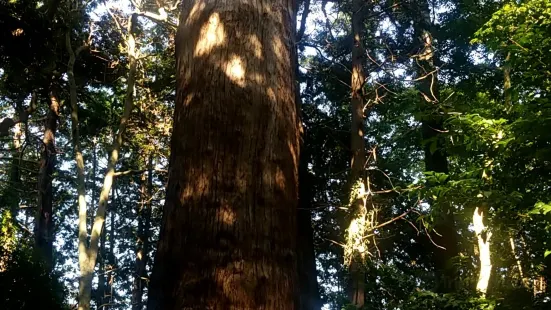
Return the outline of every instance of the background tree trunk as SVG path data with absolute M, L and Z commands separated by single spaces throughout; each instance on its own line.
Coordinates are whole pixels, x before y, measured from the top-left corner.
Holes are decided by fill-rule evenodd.
M 226 2 L 208 1 L 184 1 L 176 44 L 177 70 L 177 94 L 172 139 L 169 178 L 161 230 L 150 288 L 148 309 L 294 309 L 296 300 L 296 227 L 298 188 L 298 124 L 295 101 L 294 65 L 292 59 L 294 44 L 294 3 L 283 0 Z
M 141 185 L 141 190 L 142 200 L 137 210 L 138 222 L 138 230 L 134 276 L 132 292 L 132 310 L 139 310 L 143 309 L 143 292 L 144 288 L 147 284 L 147 275 L 146 268 L 148 260 L 149 250 L 149 235 L 151 216 L 153 181 L 153 156 L 149 154 L 147 173 L 147 183 L 145 173 L 142 174 Z
M 70 32 L 66 32 L 66 47 L 69 54 L 68 67 L 67 71 L 71 95 L 73 145 L 77 167 L 77 180 L 79 215 L 79 267 L 80 271 L 79 288 L 79 310 L 89 310 L 92 293 L 92 282 L 100 244 L 101 233 L 105 219 L 107 206 L 115 174 L 115 169 L 119 158 L 119 154 L 123 141 L 123 135 L 128 124 L 134 101 L 134 90 L 138 58 L 135 37 L 134 35 L 137 15 L 133 14 L 127 24 L 127 33 L 125 40 L 126 49 L 129 65 L 124 106 L 122 115 L 112 143 L 106 170 L 98 202 L 98 206 L 90 234 L 90 241 L 88 246 L 88 230 L 86 226 L 87 213 L 85 194 L 84 160 L 80 148 L 77 93 L 74 71 L 74 66 L 76 58 L 81 51 L 88 47 L 89 41 L 74 51 L 71 44 Z
M 301 152 L 301 159 L 299 167 L 299 195 L 298 226 L 298 242 L 297 246 L 299 293 L 299 303 L 298 310 L 306 310 L 321 309 L 321 304 L 317 279 L 316 260 L 314 248 L 311 205 L 313 193 L 312 185 L 308 171 L 307 160 L 304 160 L 305 154 Z
M 38 200 L 35 227 L 35 244 L 48 268 L 53 268 L 53 201 L 52 176 L 55 170 L 56 158 L 55 138 L 60 106 L 56 86 L 52 84 L 49 96 L 50 103 L 44 126 L 43 148 L 41 157 L 38 180 Z
M 439 173 L 449 174 L 448 161 L 442 140 L 442 136 L 444 120 L 440 114 L 434 111 L 435 105 L 439 103 L 440 97 L 438 77 L 438 70 L 435 65 L 435 59 L 432 32 L 431 34 L 432 24 L 428 2 L 424 0 L 413 5 L 411 10 L 414 14 L 414 33 L 420 44 L 417 54 L 413 56 L 417 65 L 417 70 L 418 87 L 422 103 L 422 109 L 425 113 L 422 123 L 422 137 L 425 142 L 424 153 L 425 171 L 431 171 Z M 436 292 L 445 293 L 455 291 L 458 285 L 458 275 L 451 258 L 458 256 L 457 233 L 453 208 L 450 204 L 444 203 L 438 206 L 440 210 L 439 215 L 435 220 L 434 227 L 435 233 L 431 233 L 431 238 L 439 247 L 434 247 L 434 261 L 436 272 Z

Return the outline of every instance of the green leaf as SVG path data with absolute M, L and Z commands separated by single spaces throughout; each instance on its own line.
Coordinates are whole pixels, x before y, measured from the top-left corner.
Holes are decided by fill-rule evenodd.
M 429 150 L 431 154 L 434 154 L 435 153 L 437 149 L 437 145 L 436 141 L 435 141 L 431 142 L 431 144 Z

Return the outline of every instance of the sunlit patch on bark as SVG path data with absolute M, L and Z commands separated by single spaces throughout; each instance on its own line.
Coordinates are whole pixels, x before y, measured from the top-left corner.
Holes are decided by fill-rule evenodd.
M 225 72 L 228 78 L 235 83 L 241 87 L 245 87 L 245 69 L 244 64 L 240 57 L 235 55 L 226 63 L 225 70 Z
M 276 102 L 276 98 L 275 93 L 271 87 L 268 87 L 266 91 L 266 93 L 271 102 Z
M 286 49 L 280 38 L 276 37 L 273 41 L 272 46 L 274 53 L 277 58 L 278 61 L 281 61 L 285 59 L 284 55 L 281 53 Z
M 369 239 L 372 235 L 375 225 L 374 220 L 375 218 L 374 211 L 368 211 L 366 204 L 367 202 L 368 193 L 363 182 L 360 179 L 352 188 L 350 199 L 350 208 L 357 209 L 354 217 L 351 221 L 346 233 L 346 242 L 344 246 L 344 259 L 345 265 L 350 266 L 353 260 L 358 258 L 363 261 L 365 258 L 366 254 L 369 254 L 368 248 L 369 244 Z
M 226 35 L 223 24 L 220 20 L 220 17 L 218 13 L 213 13 L 209 18 L 208 22 L 202 26 L 200 31 L 199 40 L 196 45 L 195 49 L 194 56 L 201 56 L 210 53 L 214 47 L 219 46 L 224 44 Z
M 204 2 L 203 1 L 199 1 L 201 2 L 196 3 L 190 11 L 187 21 L 189 23 L 195 22 L 198 16 L 200 16 L 200 14 L 199 13 L 203 11 L 206 6 Z
M 236 217 L 235 213 L 229 205 L 225 204 L 221 206 L 221 208 L 217 210 L 217 215 L 220 220 L 225 224 L 229 225 L 233 225 L 235 221 Z
M 262 44 L 258 38 L 256 34 L 251 34 L 253 35 L 249 35 L 249 41 L 251 45 L 252 49 L 252 51 L 257 58 L 259 59 L 263 59 L 262 54 L 262 48 L 263 48 Z
M 265 80 L 263 75 L 258 73 L 254 73 L 251 78 L 258 86 L 264 85 L 265 81 Z

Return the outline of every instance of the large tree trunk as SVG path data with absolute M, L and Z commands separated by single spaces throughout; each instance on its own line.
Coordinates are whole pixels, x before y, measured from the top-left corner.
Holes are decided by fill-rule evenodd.
M 350 253 L 347 259 L 349 265 L 348 296 L 351 303 L 358 308 L 364 307 L 365 299 L 365 271 L 364 267 L 365 249 L 362 241 L 358 245 L 357 241 L 364 238 L 356 232 L 364 231 L 366 227 L 354 227 L 366 225 L 363 220 L 367 214 L 366 199 L 358 191 L 358 186 L 365 186 L 366 147 L 364 137 L 365 127 L 364 104 L 363 89 L 365 81 L 364 69 L 366 54 L 362 41 L 365 35 L 365 17 L 368 7 L 364 1 L 355 0 L 352 9 L 352 32 L 353 36 L 352 59 L 351 100 L 351 151 L 352 155 L 350 177 L 350 213 L 352 220 L 348 232 L 347 252 Z
M 44 127 L 43 147 L 40 164 L 38 180 L 38 200 L 35 224 L 35 244 L 49 269 L 53 267 L 53 194 L 52 182 L 56 161 L 55 136 L 57 128 L 57 123 L 59 115 L 59 101 L 55 85 L 53 85 L 49 95 L 50 103 Z
M 145 173 L 142 174 L 141 183 L 141 203 L 140 203 L 137 211 L 138 221 L 138 231 L 136 253 L 136 258 L 134 270 L 134 276 L 132 292 L 132 310 L 139 310 L 143 309 L 143 292 L 144 288 L 147 284 L 147 276 L 146 267 L 148 262 L 149 248 L 149 235 L 151 216 L 153 180 L 153 159 L 152 155 L 149 155 L 147 173 L 147 183 L 146 180 Z
M 169 178 L 159 243 L 150 286 L 148 309 L 294 309 L 296 300 L 296 228 L 298 184 L 298 125 L 295 102 L 294 66 L 292 60 L 294 45 L 294 2 L 281 0 L 207 1 L 184 1 L 176 46 L 177 68 L 177 95 L 172 138 Z
M 444 149 L 442 137 L 444 119 L 434 110 L 440 99 L 438 76 L 438 71 L 435 65 L 435 59 L 432 34 L 431 33 L 432 24 L 428 2 L 425 0 L 413 5 L 414 19 L 414 36 L 419 39 L 420 45 L 418 53 L 413 56 L 417 65 L 417 83 L 422 103 L 422 108 L 426 114 L 422 122 L 422 138 L 427 142 L 424 147 L 425 163 L 425 171 L 449 174 L 447 155 Z M 452 259 L 458 255 L 457 234 L 453 207 L 447 203 L 439 204 L 440 211 L 434 226 L 435 233 L 431 233 L 431 239 L 440 247 L 435 247 L 434 261 L 436 272 L 436 291 L 440 293 L 454 292 L 457 288 L 458 275 Z

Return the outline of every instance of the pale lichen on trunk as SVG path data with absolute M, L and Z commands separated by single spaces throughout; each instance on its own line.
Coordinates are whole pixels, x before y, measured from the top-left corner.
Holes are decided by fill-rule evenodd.
M 473 224 L 475 235 L 477 239 L 480 266 L 478 279 L 476 289 L 484 298 L 486 295 L 488 290 L 488 286 L 491 274 L 492 268 L 490 249 L 490 242 L 492 234 L 484 223 L 484 219 L 485 213 L 483 209 L 479 207 L 476 207 L 473 214 Z

